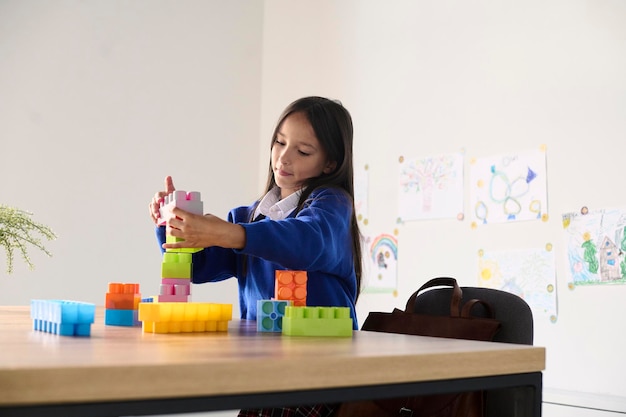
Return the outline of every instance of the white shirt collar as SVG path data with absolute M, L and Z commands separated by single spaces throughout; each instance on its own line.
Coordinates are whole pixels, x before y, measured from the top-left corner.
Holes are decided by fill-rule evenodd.
M 302 190 L 297 191 L 282 200 L 280 198 L 280 188 L 275 187 L 265 195 L 257 207 L 254 214 L 254 218 L 261 214 L 272 220 L 280 220 L 286 218 L 296 209 Z

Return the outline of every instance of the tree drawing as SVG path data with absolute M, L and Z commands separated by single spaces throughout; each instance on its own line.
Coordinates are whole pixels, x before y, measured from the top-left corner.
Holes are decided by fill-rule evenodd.
M 434 189 L 445 189 L 449 183 L 453 180 L 453 171 L 454 160 L 448 156 L 441 156 L 439 157 L 427 158 L 415 161 L 411 161 L 404 165 L 401 171 L 400 180 L 400 184 L 404 192 L 414 191 L 417 193 L 422 192 L 422 212 L 430 212 L 432 208 L 433 195 Z
M 592 273 L 596 274 L 598 272 L 599 266 L 597 258 L 597 249 L 591 238 L 590 234 L 587 232 L 584 236 L 584 241 L 581 246 L 584 250 L 584 258 L 588 265 L 588 270 Z

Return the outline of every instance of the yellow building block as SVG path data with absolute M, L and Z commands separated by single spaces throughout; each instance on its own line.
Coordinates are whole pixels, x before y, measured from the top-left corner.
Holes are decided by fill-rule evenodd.
M 155 303 L 139 303 L 139 319 L 142 323 L 142 328 L 145 333 L 170 333 L 193 332 L 204 332 L 227 331 L 228 327 L 228 323 L 232 318 L 232 304 L 200 303 L 157 302 Z

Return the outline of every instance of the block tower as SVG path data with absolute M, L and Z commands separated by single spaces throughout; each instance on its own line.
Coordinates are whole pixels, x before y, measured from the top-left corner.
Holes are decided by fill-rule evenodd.
M 160 293 L 158 297 L 158 302 L 188 302 L 190 294 L 190 285 L 192 274 L 192 253 L 172 252 L 167 251 L 163 255 L 161 273 L 162 280 L 160 287 Z
M 306 306 L 307 284 L 307 271 L 281 270 L 275 271 L 275 290 L 274 299 L 270 300 L 257 300 L 257 332 L 283 332 L 283 318 L 285 315 L 285 309 L 289 306 Z
M 192 274 L 192 253 L 199 251 L 202 248 L 181 248 L 177 249 L 169 249 L 163 254 L 160 293 L 158 297 L 158 302 L 188 302 L 191 294 L 190 289 L 190 285 Z M 159 210 L 160 218 L 158 224 L 163 226 L 172 215 L 171 212 L 173 206 L 194 214 L 203 215 L 203 203 L 201 200 L 200 192 L 186 192 L 181 190 L 177 190 L 165 197 L 163 202 Z M 182 241 L 182 239 L 168 235 L 166 238 L 166 243 L 174 243 Z
M 132 326 L 139 325 L 138 316 L 138 306 L 141 299 L 141 295 L 139 291 L 139 284 L 135 283 L 119 283 L 115 282 L 108 285 L 108 291 L 105 297 L 105 324 L 117 326 Z
M 160 293 L 158 297 L 144 299 L 139 305 L 138 319 L 142 322 L 143 333 L 219 332 L 227 331 L 229 322 L 232 318 L 232 304 L 196 303 L 189 302 L 191 276 L 192 278 L 192 253 L 199 251 L 203 248 L 181 248 L 177 249 L 167 249 L 163 255 L 161 277 Z M 179 190 L 166 196 L 159 210 L 159 225 L 165 225 L 167 221 L 172 215 L 171 210 L 175 207 L 197 215 L 203 215 L 203 206 L 199 192 L 187 192 Z M 166 243 L 175 243 L 185 240 L 170 236 L 166 236 Z

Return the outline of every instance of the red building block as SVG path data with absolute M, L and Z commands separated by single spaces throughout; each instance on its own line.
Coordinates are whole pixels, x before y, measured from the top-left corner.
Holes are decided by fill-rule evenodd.
M 137 310 L 139 302 L 141 301 L 141 296 L 139 292 L 139 284 L 133 283 L 109 283 L 108 286 L 109 292 L 106 293 L 105 302 L 105 309 L 128 310 Z

